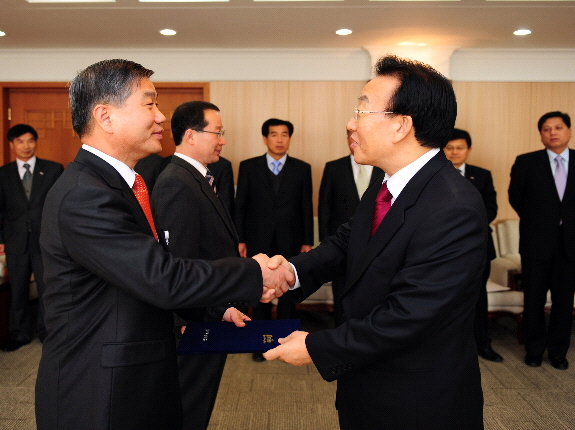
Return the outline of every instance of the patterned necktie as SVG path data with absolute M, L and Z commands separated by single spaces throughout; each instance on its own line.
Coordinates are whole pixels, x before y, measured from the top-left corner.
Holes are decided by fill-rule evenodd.
M 214 176 L 212 174 L 208 168 L 205 177 L 209 184 L 213 189 L 214 192 L 217 193 L 217 190 L 214 182 L 215 180 Z
M 381 188 L 376 198 L 370 237 L 373 236 L 383 219 L 385 217 L 391 206 L 392 196 L 387 187 L 387 183 L 384 183 Z
M 26 171 L 23 176 L 22 181 L 25 190 L 26 196 L 29 201 L 30 198 L 32 182 L 32 175 L 30 171 L 30 167 L 32 167 L 27 163 L 26 162 L 23 166 L 26 170 Z
M 277 160 L 276 160 L 272 162 L 273 166 L 273 170 L 271 171 L 275 174 L 273 175 L 278 175 L 280 172 L 281 161 Z
M 154 236 L 157 241 L 158 237 L 153 218 L 149 198 L 149 194 L 145 183 L 141 175 L 137 174 L 134 182 L 133 189 L 135 195 L 147 219 Z
M 368 186 L 368 182 L 367 173 L 365 168 L 363 165 L 359 165 L 359 168 L 356 180 L 356 186 L 358 193 L 360 199 L 361 199 Z
M 555 159 L 556 164 L 555 177 L 555 182 L 557 190 L 560 200 L 562 200 L 564 195 L 566 185 L 567 175 L 562 161 L 563 159 L 559 154 Z

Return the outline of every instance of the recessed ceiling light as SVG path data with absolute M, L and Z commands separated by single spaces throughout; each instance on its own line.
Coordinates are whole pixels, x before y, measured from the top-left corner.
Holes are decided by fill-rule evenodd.
M 347 35 L 352 34 L 352 30 L 348 29 L 340 29 L 335 32 L 337 35 L 341 35 L 343 36 Z
M 427 44 L 426 43 L 416 42 L 411 42 L 403 41 L 405 42 L 400 42 L 396 45 L 403 46 L 419 46 L 417 47 L 427 46 Z
M 161 34 L 167 36 L 172 36 L 177 34 L 178 33 L 174 30 L 170 29 L 164 29 L 160 31 Z
M 0 37 L 7 35 L 6 34 L 5 32 L 1 31 L 0 32 Z
M 520 29 L 513 32 L 514 35 L 522 36 L 531 34 L 531 30 L 525 29 Z

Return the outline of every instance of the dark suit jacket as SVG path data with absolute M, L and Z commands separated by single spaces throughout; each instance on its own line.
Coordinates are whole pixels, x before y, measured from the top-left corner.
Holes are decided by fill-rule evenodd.
M 218 191 L 219 197 L 226 207 L 229 213 L 233 216 L 234 212 L 234 196 L 235 192 L 234 190 L 233 169 L 230 161 L 220 156 L 219 161 L 208 165 L 210 171 L 214 177 L 214 182 Z
M 338 227 L 349 220 L 353 215 L 359 203 L 360 199 L 354 179 L 350 155 L 336 160 L 326 163 L 321 182 L 319 193 L 318 213 L 319 235 L 320 241 L 336 232 Z M 374 166 L 369 183 L 371 184 L 375 179 L 385 173 L 379 168 Z
M 256 304 L 261 296 L 262 280 L 259 265 L 251 259 L 230 258 L 212 262 L 178 259 L 170 254 L 164 244 L 154 240 L 149 224 L 131 189 L 115 168 L 82 148 L 47 196 L 40 239 L 45 266 L 46 291 L 44 295 L 47 337 L 43 345 L 36 386 L 36 416 L 38 429 L 137 429 L 180 428 L 182 419 L 171 309 L 215 305 L 233 305 L 238 302 Z
M 487 223 L 484 205 L 476 189 L 455 170 L 440 151 L 408 183 L 396 200 L 372 238 L 370 234 L 375 198 L 381 186 L 373 184 L 365 193 L 353 218 L 314 250 L 291 259 L 297 270 L 302 288 L 292 291 L 300 300 L 317 290 L 322 284 L 347 271 L 346 283 L 339 295 L 346 322 L 335 329 L 315 332 L 307 336 L 306 345 L 316 367 L 325 380 L 338 380 L 336 403 L 343 429 L 482 429 L 482 395 L 478 362 L 473 330 L 475 307 L 481 285 L 487 239 Z
M 168 248 L 174 256 L 188 258 L 214 260 L 227 257 L 238 257 L 238 237 L 231 217 L 221 201 L 207 181 L 194 166 L 177 156 L 173 156 L 171 163 L 167 166 L 157 179 L 151 200 L 154 215 L 158 222 L 158 228 L 169 233 L 169 241 Z M 183 311 L 178 312 L 188 321 L 201 321 L 205 317 L 203 308 L 192 313 Z M 224 308 L 218 318 L 223 315 Z
M 546 150 L 541 150 L 517 156 L 511 171 L 511 179 L 509 189 L 509 201 L 520 217 L 520 252 L 523 257 L 539 260 L 551 260 L 562 230 L 567 256 L 570 261 L 575 261 L 575 150 L 569 149 L 569 164 L 567 182 L 563 202 L 559 198 L 549 160 Z M 562 220 L 562 229 L 559 228 Z
M 486 210 L 487 216 L 487 220 L 489 224 L 495 220 L 498 208 L 497 203 L 496 192 L 494 188 L 492 176 L 490 171 L 473 165 L 465 164 L 465 176 L 476 188 L 481 193 Z M 496 254 L 493 239 L 491 234 L 489 234 L 487 250 L 488 260 L 496 259 Z M 491 226 L 488 231 L 492 231 Z
M 285 256 L 293 256 L 299 253 L 302 245 L 313 245 L 313 216 L 311 166 L 301 160 L 288 156 L 285 165 L 282 170 L 283 174 L 278 194 L 275 194 L 265 155 L 245 160 L 240 163 L 236 199 L 236 213 L 235 220 L 240 242 L 247 244 L 248 255 L 268 252 L 275 233 L 280 253 Z
M 40 253 L 39 241 L 42 212 L 47 193 L 63 171 L 63 165 L 52 161 L 37 158 L 34 168 L 30 200 L 27 199 L 18 170 L 16 160 L 0 168 L 0 243 L 4 243 L 6 252 L 20 255 L 26 252 Z M 28 249 L 29 239 L 32 249 Z

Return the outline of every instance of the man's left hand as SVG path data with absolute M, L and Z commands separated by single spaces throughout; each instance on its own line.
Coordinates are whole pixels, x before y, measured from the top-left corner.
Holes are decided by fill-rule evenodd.
M 241 312 L 237 309 L 233 307 L 229 307 L 226 311 L 223 316 L 223 321 L 232 322 L 238 327 L 245 327 L 245 321 L 252 321 L 249 317 Z
M 281 338 L 277 341 L 281 344 L 279 346 L 270 350 L 263 354 L 264 358 L 267 360 L 273 360 L 277 359 L 296 366 L 302 366 L 312 364 L 313 362 L 307 350 L 305 342 L 308 332 L 300 331 L 295 331 L 285 338 Z

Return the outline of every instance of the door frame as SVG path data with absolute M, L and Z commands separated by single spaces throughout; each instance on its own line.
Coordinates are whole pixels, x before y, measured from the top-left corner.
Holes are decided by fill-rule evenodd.
M 70 84 L 66 82 L 0 82 L 0 111 L 2 115 L 0 122 L 0 137 L 3 143 L 0 153 L 0 166 L 5 164 L 10 158 L 10 146 L 6 138 L 6 134 L 9 128 L 9 111 L 10 106 L 9 93 L 10 89 L 67 89 Z M 210 97 L 209 88 L 209 82 L 154 82 L 155 87 L 159 92 L 163 89 L 180 89 L 185 90 L 194 89 L 198 89 L 202 91 L 204 101 L 209 101 Z

